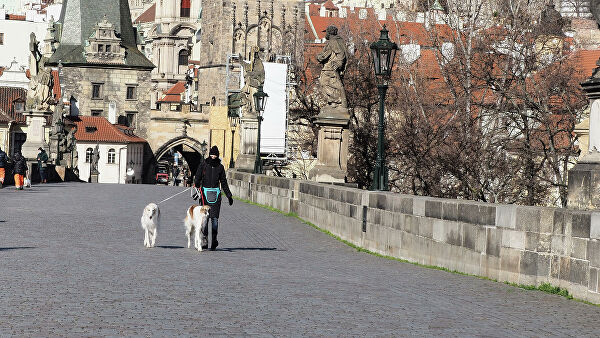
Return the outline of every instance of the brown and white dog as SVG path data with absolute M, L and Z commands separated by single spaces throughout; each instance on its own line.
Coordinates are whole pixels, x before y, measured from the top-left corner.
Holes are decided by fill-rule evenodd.
M 198 251 L 202 251 L 201 238 L 201 232 L 203 228 L 207 226 L 210 207 L 206 206 L 193 205 L 188 208 L 184 222 L 186 230 L 187 243 L 187 247 L 190 248 L 190 237 L 194 234 L 194 246 Z
M 154 247 L 157 235 L 157 230 L 159 226 L 160 220 L 160 211 L 158 207 L 155 203 L 149 203 L 144 209 L 143 214 L 141 218 L 141 225 L 144 230 L 145 234 L 144 239 L 144 246 L 149 247 Z

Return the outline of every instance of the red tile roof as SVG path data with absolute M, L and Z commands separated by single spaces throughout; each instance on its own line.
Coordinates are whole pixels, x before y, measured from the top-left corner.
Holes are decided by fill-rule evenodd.
M 182 94 L 185 90 L 185 82 L 183 81 L 179 81 L 167 91 L 165 96 L 160 100 L 157 102 L 180 102 L 182 101 L 181 96 L 181 92 Z
M 587 77 L 591 76 L 594 69 L 599 66 L 597 64 L 600 58 L 600 50 L 578 50 L 575 54 L 576 62 L 580 65 L 580 70 L 584 72 L 585 76 Z
M 338 7 L 335 6 L 331 0 L 327 0 L 323 5 L 327 10 L 338 10 Z
M 156 9 L 156 3 L 155 3 L 144 12 L 136 19 L 134 20 L 134 24 L 146 23 L 155 21 Z
M 84 141 L 110 143 L 147 143 L 144 139 L 134 135 L 131 128 L 124 127 L 111 124 L 106 118 L 97 116 L 78 116 L 67 118 L 74 123 L 78 128 L 74 138 L 79 141 Z M 91 132 L 87 130 L 93 130 Z
M 61 99 L 61 94 L 60 81 L 59 74 L 57 70 L 53 70 L 52 72 L 53 80 L 53 92 L 54 96 L 57 101 L 60 99 Z
M 24 123 L 26 119 L 22 114 L 14 111 L 14 101 L 20 99 L 25 101 L 27 96 L 27 90 L 22 88 L 8 87 L 0 87 L 0 112 L 2 112 L 18 123 Z
M 23 15 L 7 14 L 6 19 L 9 20 L 26 21 L 26 17 L 27 16 Z

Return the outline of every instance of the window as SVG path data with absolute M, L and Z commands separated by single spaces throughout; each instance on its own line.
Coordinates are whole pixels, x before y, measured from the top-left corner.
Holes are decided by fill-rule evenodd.
M 116 157 L 115 153 L 115 149 L 110 148 L 108 152 L 108 164 L 114 164 L 115 162 L 115 157 Z
M 106 53 L 110 53 L 111 51 L 111 47 L 110 45 L 106 45 L 105 48 Z
M 189 53 L 188 51 L 184 49 L 179 52 L 179 60 L 178 65 L 181 66 L 187 66 L 188 64 L 188 59 Z
M 190 0 L 181 0 L 181 2 L 180 17 L 190 18 Z
M 91 148 L 87 148 L 86 151 L 86 158 L 85 162 L 87 163 L 91 163 L 92 158 L 93 154 L 93 149 Z
M 17 112 L 23 112 L 24 110 L 24 102 L 20 101 L 16 101 L 15 103 L 14 101 L 14 111 Z
M 98 52 L 103 52 L 104 50 L 104 45 L 100 44 L 98 44 Z
M 103 112 L 103 110 L 91 110 L 91 115 L 94 116 L 101 116 Z
M 4 43 L 4 33 L 0 33 L 0 45 L 3 45 Z
M 137 97 L 137 90 L 136 86 L 127 86 L 126 95 L 126 99 L 129 100 L 135 100 Z
M 134 112 L 128 112 L 126 113 L 127 121 L 127 126 L 129 127 L 136 128 L 136 115 L 138 115 Z
M 92 99 L 101 99 L 102 91 L 102 84 L 97 83 L 93 83 L 92 86 Z

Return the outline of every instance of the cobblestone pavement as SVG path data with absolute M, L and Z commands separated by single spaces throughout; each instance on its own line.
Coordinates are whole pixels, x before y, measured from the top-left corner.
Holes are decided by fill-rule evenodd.
M 502 284 L 387 260 L 359 252 L 294 219 L 237 201 L 232 208 L 224 204 L 221 214 L 218 251 L 200 253 L 187 249 L 182 220 L 187 206 L 192 202 L 186 193 L 161 204 L 162 224 L 155 249 L 143 248 L 143 232 L 138 222 L 144 205 L 170 196 L 183 188 L 145 185 L 100 185 L 68 183 L 43 185 L 17 192 L 11 187 L 0 190 L 0 335 L 39 336 L 122 336 L 206 336 L 211 335 L 308 336 L 408 336 L 597 336 L 600 329 L 600 308 L 540 292 L 523 290 Z

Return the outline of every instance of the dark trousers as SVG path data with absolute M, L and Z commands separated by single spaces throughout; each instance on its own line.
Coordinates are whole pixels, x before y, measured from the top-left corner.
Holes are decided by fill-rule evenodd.
M 41 181 L 45 181 L 47 178 L 46 172 L 46 168 L 45 167 L 41 167 L 39 170 L 40 179 Z
M 209 221 L 211 221 L 212 225 L 211 233 L 212 235 L 211 245 L 215 247 L 218 242 L 217 243 L 218 225 L 218 218 L 210 218 Z M 207 223 L 202 225 L 201 230 L 202 234 L 201 245 L 203 247 L 208 247 L 208 221 Z

